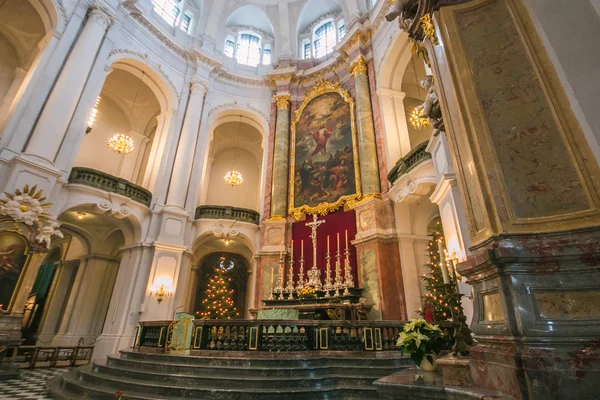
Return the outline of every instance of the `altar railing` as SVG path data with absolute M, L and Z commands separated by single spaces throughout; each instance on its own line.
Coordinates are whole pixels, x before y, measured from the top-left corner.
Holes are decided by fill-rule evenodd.
M 305 320 L 195 320 L 192 335 L 192 350 L 274 351 L 278 352 L 319 350 L 348 351 L 394 351 L 397 338 L 405 322 L 395 321 L 327 321 Z

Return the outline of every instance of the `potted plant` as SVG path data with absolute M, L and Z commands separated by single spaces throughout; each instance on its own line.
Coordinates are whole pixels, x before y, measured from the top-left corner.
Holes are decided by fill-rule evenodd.
M 403 354 L 410 354 L 411 359 L 425 371 L 435 371 L 437 367 L 435 363 L 437 356 L 445 347 L 445 341 L 442 330 L 436 325 L 432 325 L 423 319 L 412 319 L 409 323 L 405 324 L 403 330 L 400 334 L 396 346 L 398 346 Z
M 298 297 L 299 299 L 303 299 L 316 298 L 316 293 L 314 289 L 310 286 L 304 286 L 298 293 Z

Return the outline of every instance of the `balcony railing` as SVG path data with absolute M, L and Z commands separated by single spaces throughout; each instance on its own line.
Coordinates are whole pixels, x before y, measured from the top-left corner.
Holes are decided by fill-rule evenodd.
M 69 177 L 69 183 L 85 185 L 109 192 L 116 193 L 128 197 L 133 200 L 149 207 L 152 199 L 152 193 L 147 190 L 128 181 L 94 169 L 82 167 L 74 167 Z
M 253 210 L 241 208 L 225 206 L 207 205 L 196 207 L 195 219 L 230 219 L 243 222 L 253 223 L 258 225 L 260 222 L 260 214 Z
M 407 173 L 422 162 L 431 159 L 431 154 L 425 151 L 429 141 L 426 141 L 416 146 L 407 154 L 397 162 L 393 168 L 389 171 L 388 178 L 389 182 L 393 185 L 396 180 L 401 176 L 406 173 Z

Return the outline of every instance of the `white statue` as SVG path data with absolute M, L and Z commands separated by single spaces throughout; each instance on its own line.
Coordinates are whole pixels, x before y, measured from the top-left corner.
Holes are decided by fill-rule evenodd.
M 422 118 L 427 118 L 434 129 L 439 129 L 439 123 L 442 118 L 438 97 L 433 80 L 433 76 L 427 74 L 420 82 L 420 86 L 427 91 L 427 95 L 425 101 L 417 107 L 417 111 Z

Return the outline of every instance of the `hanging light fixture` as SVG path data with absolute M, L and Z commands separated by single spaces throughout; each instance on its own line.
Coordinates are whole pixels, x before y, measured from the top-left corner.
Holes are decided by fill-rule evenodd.
M 422 111 L 418 105 L 412 111 L 409 117 L 409 121 L 415 129 L 420 130 L 430 127 L 431 125 L 427 117 L 422 117 Z M 415 82 L 419 96 L 421 96 L 420 91 L 420 87 L 417 76 L 417 71 L 415 63 L 414 57 L 411 57 L 411 62 L 413 66 L 413 70 L 415 74 Z
M 242 174 L 238 171 L 234 169 L 227 172 L 224 177 L 224 180 L 226 184 L 232 187 L 240 186 L 243 183 L 243 179 Z M 239 139 L 241 127 L 241 115 L 238 127 L 238 131 L 236 147 L 237 149 L 239 146 Z
M 127 135 L 121 133 L 117 133 L 110 138 L 107 143 L 108 147 L 112 150 L 119 154 L 127 156 L 133 153 L 134 149 L 134 142 L 132 138 Z M 133 114 L 138 97 L 141 86 L 145 74 L 146 73 L 142 72 L 142 76 L 138 85 L 133 104 L 130 110 L 131 116 Z M 124 165 L 120 168 L 123 169 Z
M 411 124 L 415 129 L 420 130 L 424 129 L 432 125 L 430 123 L 428 119 L 428 118 L 421 117 L 421 112 L 422 112 L 419 108 L 419 106 L 418 106 L 414 108 L 409 117 L 409 120 Z
M 86 130 L 86 134 L 90 132 L 92 129 L 97 115 L 99 102 L 100 102 L 101 98 L 102 97 L 98 96 L 95 102 L 94 108 L 91 111 Z

